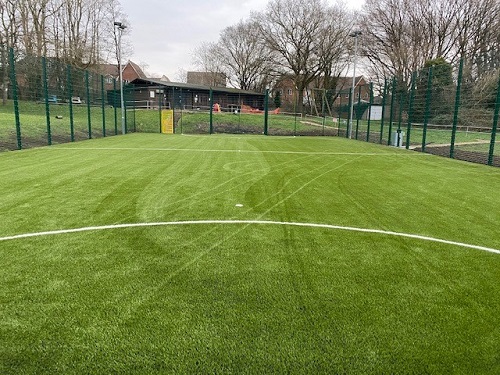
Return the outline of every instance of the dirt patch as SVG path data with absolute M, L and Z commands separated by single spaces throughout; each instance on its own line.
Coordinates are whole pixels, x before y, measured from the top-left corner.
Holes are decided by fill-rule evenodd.
M 488 164 L 488 153 L 479 152 L 475 151 L 467 151 L 458 149 L 454 149 L 454 159 L 459 160 L 475 163 L 482 164 Z M 425 152 L 431 154 L 450 158 L 450 146 L 448 145 L 436 146 L 434 145 L 430 147 L 426 146 Z M 494 156 L 492 166 L 500 167 L 500 156 Z M 414 149 L 416 151 L 421 152 L 423 148 L 419 147 Z

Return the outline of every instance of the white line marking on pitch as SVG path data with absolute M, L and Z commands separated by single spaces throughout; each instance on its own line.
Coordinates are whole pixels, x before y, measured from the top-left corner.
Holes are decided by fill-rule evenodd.
M 494 253 L 500 255 L 500 250 L 481 246 L 452 241 L 420 235 L 373 229 L 362 228 L 324 224 L 289 222 L 270 221 L 260 220 L 195 220 L 191 221 L 162 222 L 150 223 L 142 223 L 122 224 L 88 227 L 60 230 L 32 233 L 21 234 L 12 236 L 0 237 L 0 241 L 12 240 L 53 235 L 93 231 L 116 229 L 126 228 L 147 227 L 186 225 L 215 224 L 223 225 L 228 224 L 243 224 L 280 225 L 319 228 L 378 234 L 408 238 L 441 243 Z
M 201 149 L 166 148 L 138 148 L 116 147 L 104 147 L 100 148 L 96 147 L 54 147 L 49 150 L 59 150 L 79 150 L 77 151 L 85 150 L 100 151 L 98 150 L 109 151 L 172 151 L 179 152 L 183 151 L 188 152 L 209 152 L 240 153 L 283 154 L 325 155 L 354 156 L 397 156 L 420 155 L 427 156 L 430 154 L 424 153 L 406 153 L 402 152 L 398 153 L 382 152 L 378 153 L 346 152 L 317 152 L 295 151 L 281 151 L 249 150 Z

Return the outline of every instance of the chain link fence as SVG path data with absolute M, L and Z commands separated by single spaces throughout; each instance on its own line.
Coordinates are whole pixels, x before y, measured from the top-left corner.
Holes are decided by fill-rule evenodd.
M 388 122 L 387 144 L 462 160 L 478 163 L 500 166 L 500 146 L 497 141 L 498 129 L 498 114 L 500 103 L 499 91 L 500 77 L 498 68 L 474 73 L 467 61 L 463 60 L 455 66 L 444 63 L 425 68 L 413 74 L 409 85 L 396 77 L 386 81 L 384 89 L 386 93 L 384 110 L 389 114 L 383 119 Z
M 0 111 L 0 150 L 22 149 L 114 135 L 118 134 L 120 120 L 119 91 L 115 80 L 90 70 L 79 69 L 53 58 L 35 57 L 11 50 L 7 57 L 2 58 L 2 70 L 4 98 Z
M 399 77 L 389 77 L 380 86 L 358 79 L 353 85 L 347 80 L 331 89 L 309 88 L 300 93 L 292 87 L 281 86 L 262 94 L 226 88 L 201 88 L 184 84 L 124 85 L 124 107 L 122 113 L 119 83 L 111 75 L 77 68 L 53 58 L 38 58 L 11 50 L 2 52 L 1 69 L 3 93 L 3 104 L 0 108 L 0 150 L 12 150 L 103 137 L 132 132 L 164 132 L 165 112 L 171 116 L 172 127 L 171 132 L 179 134 L 208 134 L 219 133 L 291 136 L 336 136 L 409 149 L 479 163 L 500 166 L 500 152 L 498 122 L 500 103 L 500 77 L 498 69 L 473 70 L 465 59 L 454 65 L 445 62 L 426 67 L 412 74 L 410 82 Z

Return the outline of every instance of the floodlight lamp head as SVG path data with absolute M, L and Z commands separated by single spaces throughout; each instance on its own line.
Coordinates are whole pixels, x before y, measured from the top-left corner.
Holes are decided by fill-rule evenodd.
M 350 37 L 356 37 L 362 34 L 362 32 L 358 30 L 356 31 L 354 31 L 349 34 Z
M 121 22 L 115 21 L 114 24 L 114 26 L 118 27 L 119 29 L 123 30 L 127 27 Z

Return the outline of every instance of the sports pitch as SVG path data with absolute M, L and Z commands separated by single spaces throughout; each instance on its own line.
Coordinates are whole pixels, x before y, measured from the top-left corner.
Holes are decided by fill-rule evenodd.
M 133 134 L 0 154 L 0 374 L 109 373 L 329 373 L 462 373 L 499 374 L 500 370 L 500 169 L 340 138 L 321 137 L 207 136 Z

